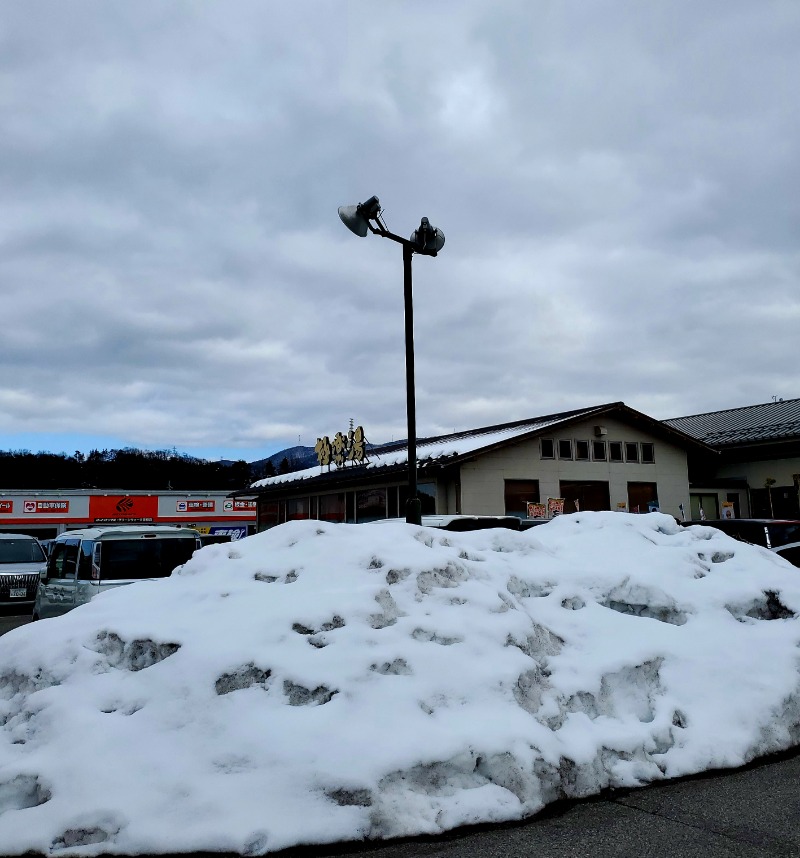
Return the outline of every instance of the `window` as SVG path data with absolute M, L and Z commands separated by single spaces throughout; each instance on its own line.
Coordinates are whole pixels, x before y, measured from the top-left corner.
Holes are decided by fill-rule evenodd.
M 646 513 L 654 509 L 658 509 L 657 484 L 650 482 L 628 482 L 627 486 L 628 496 L 628 511 L 632 513 Z
M 280 510 L 278 502 L 268 502 L 259 500 L 257 503 L 258 529 L 260 531 L 273 527 L 280 523 L 279 514 Z
M 609 442 L 609 457 L 611 462 L 623 462 L 623 451 L 621 442 Z
M 360 523 L 379 520 L 387 517 L 386 504 L 386 491 L 383 487 L 374 489 L 364 490 L 356 492 L 357 521 Z
M 505 514 L 527 519 L 527 503 L 540 501 L 538 480 L 504 480 L 504 502 Z
M 607 457 L 606 442 L 602 440 L 594 440 L 592 443 L 592 457 L 594 461 L 606 461 Z
M 639 462 L 639 450 L 637 442 L 625 442 L 625 458 L 627 462 L 634 463 Z
M 541 459 L 554 459 L 554 443 L 552 439 L 541 439 Z
M 176 567 L 188 561 L 197 547 L 194 535 L 187 533 L 187 537 L 120 539 L 110 539 L 102 543 L 100 580 L 132 580 L 168 577 Z M 77 545 L 75 549 L 77 555 Z
M 319 518 L 324 521 L 341 522 L 345 520 L 345 493 L 325 494 L 319 497 Z
M 692 493 L 690 496 L 690 516 L 692 520 L 699 520 L 704 517 L 707 519 L 719 519 L 719 513 L 718 496 L 715 494 L 696 494 Z
M 562 459 L 568 460 L 573 458 L 573 454 L 572 441 L 568 439 L 562 439 L 558 441 L 558 446 L 559 458 Z
M 92 574 L 92 566 L 93 550 L 95 543 L 91 540 L 82 540 L 80 546 L 80 553 L 78 561 L 78 578 L 82 580 L 91 580 Z
M 292 499 L 286 501 L 286 520 L 309 519 L 309 498 L 305 497 L 303 498 Z
M 0 563 L 23 563 L 44 562 L 46 558 L 38 541 L 34 539 L 15 539 L 11 538 L 0 541 Z
M 649 442 L 643 442 L 641 445 L 641 462 L 651 464 L 655 462 L 654 449 L 654 444 Z
M 610 510 L 610 502 L 609 483 L 605 481 L 560 481 L 559 490 L 564 501 L 564 513 L 591 510 Z
M 577 440 L 575 443 L 575 459 L 581 461 L 585 461 L 589 460 L 589 442 L 585 440 Z
M 417 493 L 421 503 L 421 515 L 427 515 L 436 514 L 436 484 L 427 482 L 418 484 L 417 489 Z M 406 516 L 406 504 L 408 496 L 408 485 L 399 486 L 400 514 L 401 518 Z

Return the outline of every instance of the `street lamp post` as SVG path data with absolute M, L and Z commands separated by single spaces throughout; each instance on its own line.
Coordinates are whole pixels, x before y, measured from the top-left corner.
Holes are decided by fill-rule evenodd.
M 403 252 L 405 338 L 407 412 L 408 430 L 408 498 L 406 504 L 406 522 L 413 524 L 421 524 L 421 502 L 418 496 L 417 480 L 416 429 L 413 327 L 412 273 L 412 257 L 414 253 L 435 257 L 445 244 L 445 238 L 441 230 L 431 226 L 427 218 L 422 219 L 419 227 L 408 240 L 390 232 L 381 218 L 381 208 L 377 197 L 373 196 L 365 202 L 354 206 L 343 206 L 338 209 L 341 220 L 352 232 L 360 237 L 365 237 L 368 232 L 390 239 L 402 245 Z

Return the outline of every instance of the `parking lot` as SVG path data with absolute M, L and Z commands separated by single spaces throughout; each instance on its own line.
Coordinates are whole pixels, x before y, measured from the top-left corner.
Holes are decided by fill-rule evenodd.
M 9 631 L 30 622 L 31 618 L 30 614 L 23 615 L 0 615 L 0 635 L 4 634 Z

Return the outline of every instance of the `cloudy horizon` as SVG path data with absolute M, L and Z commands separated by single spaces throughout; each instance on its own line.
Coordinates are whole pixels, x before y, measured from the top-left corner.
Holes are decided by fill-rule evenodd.
M 298 3 L 275 6 L 239 0 L 220 5 L 33 1 L 6 5 L 0 29 L 0 229 L 3 336 L 0 351 L 0 449 L 67 451 L 127 447 L 173 449 L 205 458 L 258 459 L 360 423 L 374 444 L 406 436 L 402 261 L 399 247 L 375 236 L 357 239 L 339 221 L 336 208 L 379 195 L 390 230 L 409 236 L 425 215 L 448 239 L 438 258 L 414 258 L 417 433 L 434 435 L 616 401 L 661 419 L 800 396 L 797 362 L 800 123 L 793 108 L 800 61 L 800 6 L 781 0 L 654 4 L 499 1 Z

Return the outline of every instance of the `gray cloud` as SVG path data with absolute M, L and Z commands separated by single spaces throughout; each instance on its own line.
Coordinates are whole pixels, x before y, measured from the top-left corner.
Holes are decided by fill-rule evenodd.
M 445 231 L 448 244 L 437 259 L 414 258 L 418 432 L 428 434 L 620 399 L 659 418 L 800 395 L 795 343 L 799 310 L 798 121 L 793 105 L 800 63 L 800 8 L 778 0 L 651 5 L 502 2 L 269 4 L 235 1 L 221 5 L 33 2 L 8 6 L 0 39 L 0 275 L 4 327 L 0 361 L 0 446 L 58 447 L 62 437 L 98 445 L 174 447 L 196 454 L 254 457 L 339 429 L 353 416 L 375 442 L 405 435 L 402 269 L 400 247 L 371 236 L 359 242 L 337 221 L 336 206 L 379 194 L 390 229 L 409 235 L 424 214 Z

